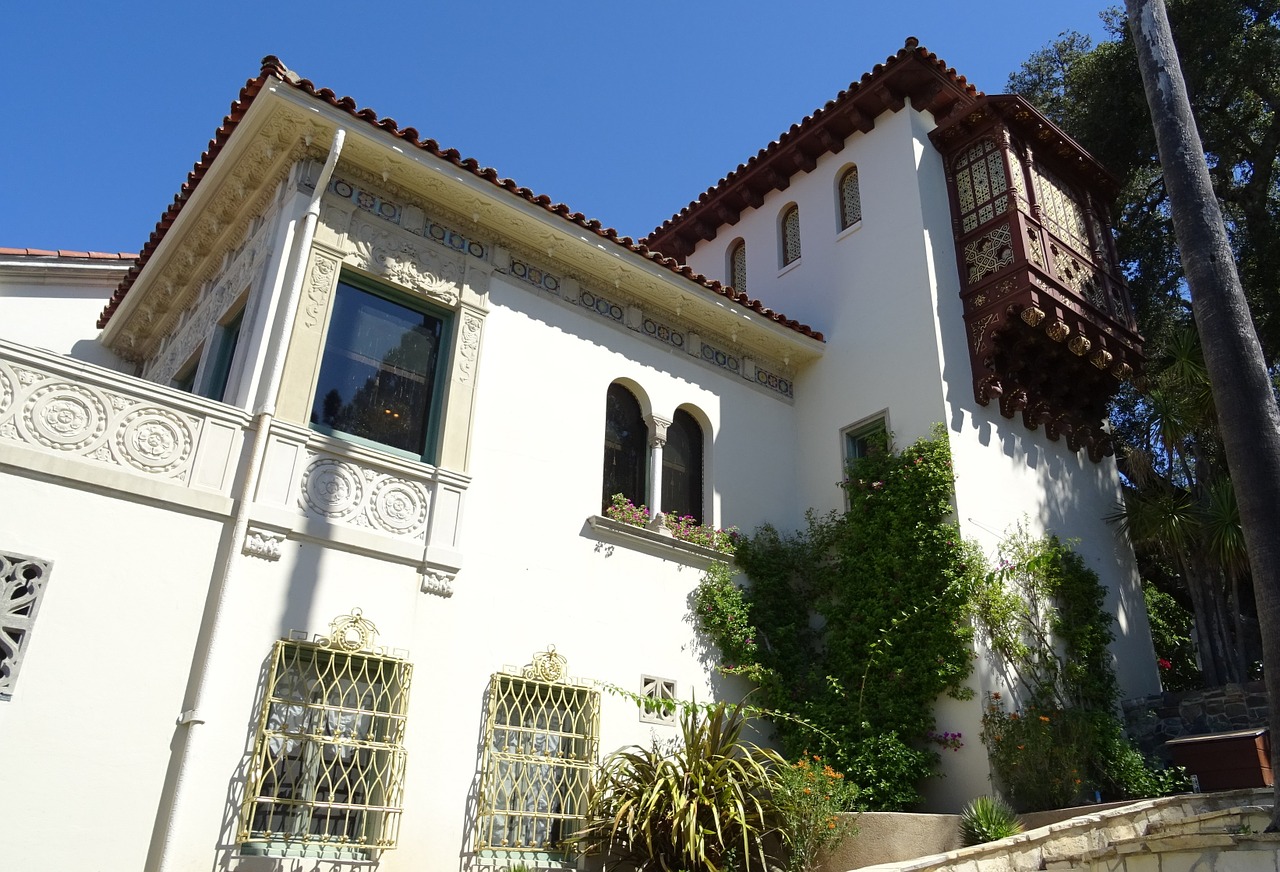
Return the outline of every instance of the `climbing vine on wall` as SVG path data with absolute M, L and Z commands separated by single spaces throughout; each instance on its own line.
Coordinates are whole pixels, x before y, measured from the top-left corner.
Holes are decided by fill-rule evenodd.
M 1105 591 L 1098 577 L 1069 545 L 1054 537 L 1032 538 L 1019 528 L 1002 543 L 1000 565 L 977 586 L 973 602 L 975 622 L 1009 672 L 1021 700 L 1005 702 L 998 693 L 988 696 L 983 718 L 983 735 L 997 782 L 1021 811 L 1060 807 L 1101 794 L 1114 799 L 1161 795 L 1183 787 L 1182 773 L 1154 768 L 1124 738 L 1116 707 L 1120 693 L 1108 647 L 1113 638 L 1113 618 L 1104 605 Z
M 844 514 L 809 515 L 806 529 L 788 535 L 766 526 L 741 542 L 735 559 L 750 581 L 742 589 L 734 585 L 726 569 L 709 572 L 693 598 L 698 624 L 723 653 L 722 670 L 745 674 L 759 683 L 762 707 L 794 716 L 775 725 L 786 755 L 797 758 L 805 749 L 819 753 L 857 785 L 861 807 L 874 810 L 906 809 L 918 804 L 922 779 L 935 773 L 939 761 L 933 707 L 940 694 L 963 696 L 971 664 L 971 627 L 966 616 L 970 595 L 985 567 L 975 548 L 962 541 L 951 518 L 954 483 L 947 437 L 941 428 L 896 454 L 883 444 L 854 463 L 845 482 L 849 508 Z M 949 748 L 960 740 L 948 731 Z

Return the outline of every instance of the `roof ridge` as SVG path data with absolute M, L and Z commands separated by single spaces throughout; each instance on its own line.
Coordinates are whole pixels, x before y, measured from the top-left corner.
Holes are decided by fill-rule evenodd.
M 381 117 L 371 108 L 362 108 L 349 96 L 339 97 L 332 89 L 316 87 L 314 83 L 291 70 L 274 54 L 262 58 L 259 76 L 248 81 L 181 189 L 158 223 L 138 257 L 137 263 L 124 278 L 99 318 L 99 329 L 106 326 L 185 203 L 210 167 L 268 78 L 274 78 L 374 126 L 556 215 L 620 246 L 778 324 L 819 341 L 825 341 L 822 333 L 766 306 L 729 286 L 695 272 L 688 266 L 651 248 L 644 240 L 637 240 L 571 209 L 565 203 L 554 203 L 549 196 L 535 193 L 508 178 L 501 178 L 493 167 L 482 167 L 474 158 L 465 158 L 454 148 L 442 149 L 435 139 L 420 139 L 417 128 L 400 126 L 394 119 Z
M 766 161 L 788 149 L 804 135 L 850 104 L 862 92 L 876 83 L 895 67 L 913 56 L 933 67 L 971 98 L 976 99 L 984 94 L 934 54 L 920 45 L 919 39 L 908 35 L 903 47 L 844 88 L 833 98 L 804 117 L 696 197 L 644 237 L 641 241 L 650 244 L 670 233 L 699 207 L 755 170 Z

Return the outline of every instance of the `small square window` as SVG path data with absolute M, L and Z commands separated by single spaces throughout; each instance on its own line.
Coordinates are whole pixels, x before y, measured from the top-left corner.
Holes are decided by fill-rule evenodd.
M 641 695 L 644 699 L 640 707 L 640 722 L 669 725 L 676 723 L 676 684 L 674 680 L 645 675 L 642 678 L 642 688 Z
M 887 420 L 885 416 L 880 415 L 871 420 L 862 422 L 844 429 L 842 434 L 843 459 L 845 470 L 856 461 L 873 453 L 886 450 L 888 446 L 888 435 Z

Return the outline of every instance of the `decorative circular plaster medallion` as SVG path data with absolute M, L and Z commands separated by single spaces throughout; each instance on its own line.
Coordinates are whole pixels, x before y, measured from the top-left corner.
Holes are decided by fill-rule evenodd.
M 317 513 L 326 517 L 335 518 L 347 515 L 360 504 L 363 493 L 363 483 L 357 470 L 347 464 L 332 459 L 323 459 L 314 462 L 306 469 L 302 486 L 304 499 L 308 507 Z
M 75 451 L 86 447 L 101 437 L 107 426 L 107 412 L 102 399 L 87 389 L 79 386 L 64 383 L 47 385 L 33 392 L 25 404 L 23 416 L 26 427 L 35 440 L 46 447 L 66 451 Z
M 371 512 L 378 525 L 387 531 L 399 535 L 405 535 L 414 532 L 426 521 L 428 506 L 425 494 L 415 484 L 399 479 L 387 478 L 375 487 L 370 502 Z
M 183 464 L 190 455 L 193 442 L 191 433 L 185 422 L 173 412 L 155 408 L 143 408 L 135 411 L 126 416 L 116 430 L 115 443 L 121 457 L 132 466 L 145 472 L 156 473 L 167 472 Z

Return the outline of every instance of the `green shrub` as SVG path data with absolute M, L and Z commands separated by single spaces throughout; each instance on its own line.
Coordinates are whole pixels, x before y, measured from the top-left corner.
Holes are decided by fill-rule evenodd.
M 962 844 L 966 847 L 1004 839 L 1022 832 L 1023 825 L 1010 805 L 999 797 L 982 796 L 974 799 L 963 809 L 960 822 L 960 833 Z
M 1097 576 L 1069 546 L 1052 536 L 1034 539 L 1019 529 L 1002 543 L 1000 567 L 981 583 L 974 599 L 974 620 L 1020 685 L 1023 706 L 1006 711 L 999 694 L 989 694 L 983 716 L 983 737 L 995 777 L 1017 810 L 1028 811 L 1065 807 L 1100 793 L 1109 799 L 1142 798 L 1180 791 L 1183 777 L 1179 771 L 1164 771 L 1145 761 L 1125 738 L 1116 710 L 1119 693 L 1108 645 L 1114 638 L 1111 615 L 1104 607 L 1105 591 Z
M 604 761 L 592 785 L 586 828 L 578 834 L 588 851 L 606 850 L 612 859 L 639 869 L 667 872 L 719 872 L 741 861 L 764 868 L 767 858 L 764 841 L 771 828 L 769 808 L 772 767 L 785 764 L 776 753 L 739 740 L 746 719 L 741 707 L 720 703 L 702 710 L 692 705 L 681 707 L 681 744 L 655 743 L 649 748 L 634 746 L 615 752 Z
M 807 754 L 799 760 L 775 770 L 771 801 L 780 835 L 787 850 L 787 872 L 809 872 L 817 866 L 819 854 L 856 832 L 856 826 L 850 818 L 841 815 L 856 808 L 857 789 L 829 765 L 824 764 L 820 756 Z

